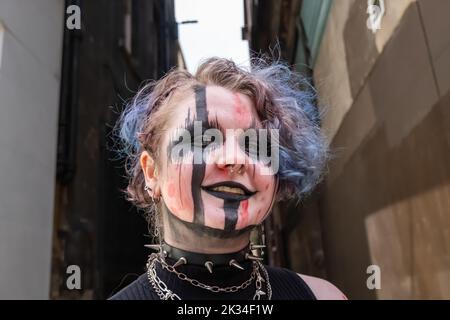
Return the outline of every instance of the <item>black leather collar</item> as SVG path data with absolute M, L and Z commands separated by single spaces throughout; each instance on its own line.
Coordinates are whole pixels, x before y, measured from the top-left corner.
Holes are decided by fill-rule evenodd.
M 188 264 L 204 265 L 208 261 L 212 262 L 215 266 L 226 265 L 230 265 L 230 261 L 234 260 L 239 263 L 246 261 L 246 254 L 250 252 L 250 245 L 237 252 L 226 254 L 212 254 L 193 252 L 184 250 L 171 246 L 166 243 L 162 243 L 162 251 L 165 257 L 173 259 L 177 261 L 181 258 L 185 258 Z

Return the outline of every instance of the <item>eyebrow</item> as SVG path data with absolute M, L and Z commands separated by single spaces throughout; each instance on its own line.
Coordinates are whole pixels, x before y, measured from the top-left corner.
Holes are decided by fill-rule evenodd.
M 224 127 L 220 125 L 220 124 L 217 120 L 217 116 L 215 119 L 209 120 L 208 118 L 208 121 L 196 119 L 196 118 L 192 119 L 192 120 L 188 117 L 187 121 L 184 122 L 186 123 L 178 128 L 187 130 L 192 136 L 194 133 L 194 129 L 195 125 L 194 125 L 196 121 L 201 122 L 202 134 L 207 130 L 210 129 L 216 129 L 220 131 L 224 136 L 226 131 Z
M 226 133 L 226 129 L 222 126 L 220 124 L 217 120 L 217 117 L 216 119 L 205 121 L 201 121 L 202 133 L 203 134 L 206 130 L 211 129 L 216 129 L 220 131 L 225 137 Z M 194 133 L 194 121 L 198 121 L 200 120 L 195 120 L 188 123 L 186 124 L 188 125 L 181 127 L 186 130 L 193 135 Z M 256 125 L 256 122 L 253 118 L 251 125 L 247 128 L 243 129 L 244 131 L 249 129 L 253 129 L 257 130 L 262 128 Z
M 222 126 L 220 124 L 217 118 L 217 114 L 213 119 L 206 118 L 209 120 L 200 120 L 196 117 L 191 119 L 190 109 L 188 109 L 188 114 L 184 122 L 184 125 L 179 126 L 178 129 L 186 129 L 193 137 L 194 133 L 195 121 L 201 121 L 202 133 L 203 135 L 206 130 L 211 129 L 216 129 L 220 131 L 225 137 L 226 133 L 226 129 Z M 249 127 L 242 130 L 254 129 L 257 130 L 264 128 L 257 125 L 255 117 L 252 117 L 251 123 Z M 207 110 L 206 116 L 209 114 Z

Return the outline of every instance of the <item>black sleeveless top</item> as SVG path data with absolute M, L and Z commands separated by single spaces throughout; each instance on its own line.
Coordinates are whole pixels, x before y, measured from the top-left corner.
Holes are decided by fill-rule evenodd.
M 163 269 L 159 263 L 156 263 L 156 271 L 158 276 L 167 286 L 171 291 L 175 293 L 183 300 L 251 300 L 256 291 L 255 280 L 246 288 L 233 293 L 226 293 L 222 292 L 216 293 L 200 288 L 194 286 L 188 282 L 180 279 L 175 274 Z M 315 300 L 316 298 L 312 291 L 303 279 L 296 273 L 284 268 L 266 266 L 272 291 L 272 300 Z M 216 266 L 212 274 L 207 271 L 205 267 L 196 265 L 180 265 L 176 270 L 185 274 L 189 277 L 197 280 L 208 285 L 216 285 L 224 287 L 242 284 L 245 280 L 249 279 L 252 271 L 252 262 L 248 261 L 242 264 L 245 270 L 239 270 L 233 267 L 227 266 Z M 128 286 L 109 298 L 111 300 L 160 300 L 149 281 L 146 273 L 144 273 Z M 263 282 L 262 291 L 268 292 L 265 283 Z M 174 262 L 169 259 L 167 261 L 170 265 Z

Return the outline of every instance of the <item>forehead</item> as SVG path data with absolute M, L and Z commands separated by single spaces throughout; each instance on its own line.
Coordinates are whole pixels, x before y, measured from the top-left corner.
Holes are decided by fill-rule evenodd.
M 203 95 L 196 89 L 197 93 L 193 90 L 188 91 L 183 97 L 177 101 L 171 124 L 172 127 L 178 127 L 182 126 L 186 123 L 186 119 L 190 117 L 190 121 L 194 120 L 199 120 L 206 112 L 209 121 L 218 121 L 223 128 L 235 129 L 240 128 L 244 129 L 261 124 L 257 112 L 253 103 L 249 97 L 241 93 L 234 92 L 225 88 L 217 86 L 207 86 Z

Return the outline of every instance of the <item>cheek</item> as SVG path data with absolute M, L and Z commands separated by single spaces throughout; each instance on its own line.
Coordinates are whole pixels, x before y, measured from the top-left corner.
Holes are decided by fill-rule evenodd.
M 275 177 L 273 176 L 255 175 L 255 183 L 256 187 L 259 191 L 250 201 L 249 205 L 253 206 L 253 208 L 249 208 L 249 211 L 252 212 L 251 222 L 254 224 L 259 224 L 266 217 L 270 210 L 273 204 L 275 195 Z
M 256 189 L 260 191 L 249 199 L 245 201 L 242 201 L 239 207 L 239 218 L 238 223 L 236 228 L 240 229 L 244 228 L 249 225 L 256 225 L 262 222 L 269 212 L 273 204 L 275 194 L 275 180 L 274 176 L 259 176 L 255 174 L 254 180 Z
M 246 128 L 247 127 L 251 124 L 252 116 L 250 109 L 247 104 L 246 105 L 240 97 L 239 94 L 235 93 L 233 97 L 234 113 L 234 120 L 237 126 L 242 128 Z
M 169 164 L 167 167 L 167 176 L 162 190 L 162 194 L 167 207 L 173 214 L 185 221 L 192 221 L 193 217 L 193 204 L 192 195 L 189 191 L 191 190 L 192 170 L 193 165 L 187 164 Z

